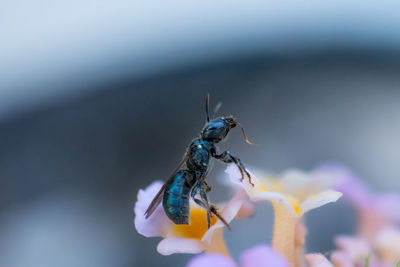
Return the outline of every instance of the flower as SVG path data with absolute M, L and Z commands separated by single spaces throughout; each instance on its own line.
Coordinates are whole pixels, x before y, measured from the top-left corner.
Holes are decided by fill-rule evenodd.
M 302 261 L 299 255 L 302 251 L 304 244 L 306 230 L 300 218 L 307 212 L 331 202 L 335 202 L 341 197 L 342 193 L 329 189 L 334 183 L 333 181 L 334 177 L 326 172 L 317 170 L 307 173 L 297 170 L 289 170 L 280 175 L 278 179 L 268 174 L 260 172 L 257 175 L 251 174 L 251 178 L 253 186 L 246 180 L 241 181 L 241 173 L 235 164 L 230 164 L 226 170 L 232 182 L 242 187 L 247 193 L 252 201 L 258 201 L 267 200 L 271 202 L 275 213 L 273 237 L 272 244 L 274 249 L 283 255 L 287 258 L 291 266 L 300 266 Z
M 392 226 L 387 226 L 389 227 L 382 228 L 377 234 L 373 243 L 375 250 L 382 262 L 394 265 L 400 262 L 400 230 Z
M 209 266 L 230 267 L 235 267 L 236 265 L 234 261 L 229 257 L 225 255 L 216 253 L 210 253 L 206 254 L 203 254 L 196 256 L 190 260 L 190 262 L 185 266 L 188 267 L 201 267 Z
M 376 194 L 372 191 L 355 175 L 350 171 L 342 166 L 335 164 L 327 164 L 320 168 L 332 173 L 339 179 L 336 188 L 344 194 L 344 198 L 355 207 L 358 217 L 357 236 L 336 236 L 335 243 L 338 249 L 332 253 L 331 259 L 335 266 L 344 267 L 357 265 L 362 266 L 368 256 L 370 266 L 394 266 L 400 261 L 400 231 L 398 227 L 398 222 L 400 222 L 400 196 L 395 194 L 387 193 Z
M 333 267 L 333 265 L 326 257 L 319 253 L 311 253 L 313 254 L 309 254 L 305 255 L 305 259 L 306 259 L 310 267 Z
M 365 258 L 372 254 L 372 249 L 371 247 L 365 239 L 359 237 L 347 236 L 341 235 L 343 236 L 337 236 L 335 239 L 335 244 L 339 251 L 343 253 L 348 257 L 351 262 L 360 262 L 364 261 Z
M 358 218 L 357 234 L 368 241 L 373 242 L 377 233 L 383 228 L 400 222 L 400 195 L 391 193 L 385 193 L 377 194 L 373 192 L 355 175 L 349 170 L 344 167 L 337 164 L 325 164 L 321 169 L 333 173 L 338 179 L 336 189 L 344 194 L 344 199 L 346 200 L 354 206 L 357 212 Z
M 289 266 L 285 258 L 275 251 L 270 247 L 266 245 L 258 245 L 243 252 L 240 257 L 240 262 L 242 267 L 287 267 Z M 186 267 L 201 267 L 208 266 L 231 267 L 237 267 L 236 263 L 230 258 L 224 255 L 218 254 L 203 254 L 193 258 L 187 265 Z
M 246 180 L 240 181 L 241 173 L 235 164 L 229 164 L 226 170 L 232 182 L 241 186 L 245 189 L 252 201 L 257 201 L 266 200 L 277 201 L 287 206 L 288 211 L 296 217 L 300 218 L 307 212 L 331 202 L 334 202 L 341 197 L 342 193 L 328 189 L 335 184 L 333 176 L 326 172 L 318 170 L 307 173 L 294 169 L 286 171 L 277 178 L 271 174 L 259 172 L 254 174 L 250 173 L 254 187 Z
M 175 225 L 166 215 L 161 205 L 159 205 L 151 216 L 146 220 L 144 214 L 152 200 L 163 185 L 159 180 L 150 185 L 144 190 L 139 190 L 138 197 L 134 210 L 135 212 L 135 226 L 138 232 L 144 236 L 149 237 L 159 236 L 163 238 L 157 246 L 157 250 L 160 254 L 167 255 L 178 253 L 199 253 L 203 251 L 212 253 L 213 252 L 224 254 L 228 254 L 223 237 L 223 232 L 224 224 L 219 220 L 215 216 L 211 218 L 211 227 L 207 230 L 206 210 L 197 205 L 193 202 L 190 203 L 190 225 Z M 233 198 L 220 210 L 220 214 L 228 223 L 233 220 L 236 216 L 243 217 L 252 213 L 252 207 L 246 204 L 247 198 L 246 194 L 243 190 L 237 192 Z
M 335 251 L 333 252 L 332 253 L 330 258 L 335 267 L 352 267 L 354 266 L 352 261 L 348 256 L 346 253 L 339 251 Z
M 364 266 L 366 258 L 372 265 L 371 266 L 378 267 L 376 260 L 373 256 L 371 248 L 367 242 L 363 239 L 349 236 L 339 236 L 335 238 L 335 243 L 338 248 L 338 250 L 333 251 L 330 257 L 331 262 L 323 255 L 319 253 L 313 253 L 305 255 L 305 258 L 311 267 L 345 267 Z

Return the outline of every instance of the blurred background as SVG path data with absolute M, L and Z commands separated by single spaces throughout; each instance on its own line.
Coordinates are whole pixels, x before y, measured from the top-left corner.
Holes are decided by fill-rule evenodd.
M 220 149 L 228 148 L 249 165 L 276 172 L 294 167 L 308 170 L 325 161 L 337 161 L 350 167 L 377 191 L 399 191 L 400 125 L 400 4 L 396 1 L 331 1 L 315 2 L 293 1 L 250 1 L 234 5 L 228 1 L 203 1 L 199 3 L 183 1 L 94 1 L 4 0 L 0 13 L 0 266 L 85 266 L 183 266 L 190 255 L 161 256 L 155 251 L 159 238 L 143 238 L 133 227 L 133 208 L 138 191 L 157 179 L 166 180 L 178 163 L 191 139 L 197 136 L 205 121 L 204 102 L 205 94 L 210 91 L 212 106 L 222 100 L 221 114 L 233 114 L 245 125 L 249 138 L 261 146 L 255 147 L 245 144 L 239 130 L 233 131 Z M 352 233 L 355 219 L 351 209 L 340 202 L 311 212 L 306 216 L 310 231 L 307 241 L 308 251 L 327 252 L 333 248 L 332 238 L 337 233 Z M 236 259 L 242 250 L 271 239 L 272 215 L 270 205 L 258 205 L 255 217 L 232 223 L 233 232 L 225 233 L 229 248 Z M 230 196 L 216 178 L 224 179 L 223 165 L 216 162 L 208 180 L 213 189 L 210 194 L 213 202 L 227 200 Z

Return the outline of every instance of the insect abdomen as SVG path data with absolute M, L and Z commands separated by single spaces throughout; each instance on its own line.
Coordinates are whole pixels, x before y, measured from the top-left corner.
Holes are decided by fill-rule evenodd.
M 190 191 L 193 186 L 193 174 L 186 170 L 180 170 L 176 175 L 170 178 L 166 184 L 166 189 L 164 193 L 163 200 L 163 207 L 168 217 L 176 224 L 189 224 L 189 199 Z

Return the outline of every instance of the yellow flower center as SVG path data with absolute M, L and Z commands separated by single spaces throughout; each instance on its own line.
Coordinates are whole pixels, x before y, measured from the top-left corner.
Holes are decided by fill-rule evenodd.
M 179 236 L 188 238 L 201 239 L 208 229 L 207 224 L 207 215 L 206 210 L 199 207 L 192 207 L 190 210 L 189 225 L 174 225 L 174 228 L 172 230 L 173 234 Z M 217 219 L 214 215 L 210 221 L 210 227 L 216 223 Z
M 272 188 L 271 187 L 272 191 L 278 192 L 281 192 L 282 191 L 282 187 L 279 179 L 275 178 L 276 179 L 271 179 L 270 183 Z
M 268 183 L 267 181 L 268 187 L 265 185 L 264 181 L 260 180 L 258 182 L 255 187 L 254 192 L 257 193 L 267 191 L 279 192 L 281 191 L 281 187 L 280 182 L 278 179 L 268 179 Z
M 298 214 L 300 213 L 300 205 L 299 205 L 297 200 L 293 197 L 289 195 L 285 195 L 285 197 L 292 206 L 294 209 L 297 215 Z
M 268 191 L 268 189 L 263 183 L 259 183 L 255 190 L 257 191 L 255 192 L 261 192 Z

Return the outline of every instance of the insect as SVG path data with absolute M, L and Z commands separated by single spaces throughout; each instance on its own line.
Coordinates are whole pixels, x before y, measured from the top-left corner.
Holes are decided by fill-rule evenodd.
M 212 157 L 226 163 L 235 163 L 242 175 L 241 182 L 246 175 L 250 184 L 254 186 L 251 180 L 250 175 L 239 158 L 235 156 L 228 150 L 218 154 L 215 145 L 225 139 L 231 129 L 238 126 L 242 129 L 244 139 L 248 144 L 255 145 L 248 138 L 242 125 L 233 116 L 219 117 L 210 120 L 209 109 L 209 93 L 206 96 L 206 117 L 207 121 L 199 136 L 192 141 L 187 150 L 183 159 L 166 183 L 162 187 L 149 206 L 145 213 L 146 220 L 152 214 L 162 200 L 164 210 L 167 216 L 176 224 L 189 224 L 190 197 L 200 206 L 207 210 L 208 229 L 210 226 L 210 217 L 216 216 L 230 229 L 229 225 L 223 217 L 219 214 L 215 205 L 209 203 L 207 194 L 212 188 L 206 183 L 205 179 L 210 168 L 210 161 Z M 218 104 L 214 112 L 214 116 L 221 105 L 222 104 Z

